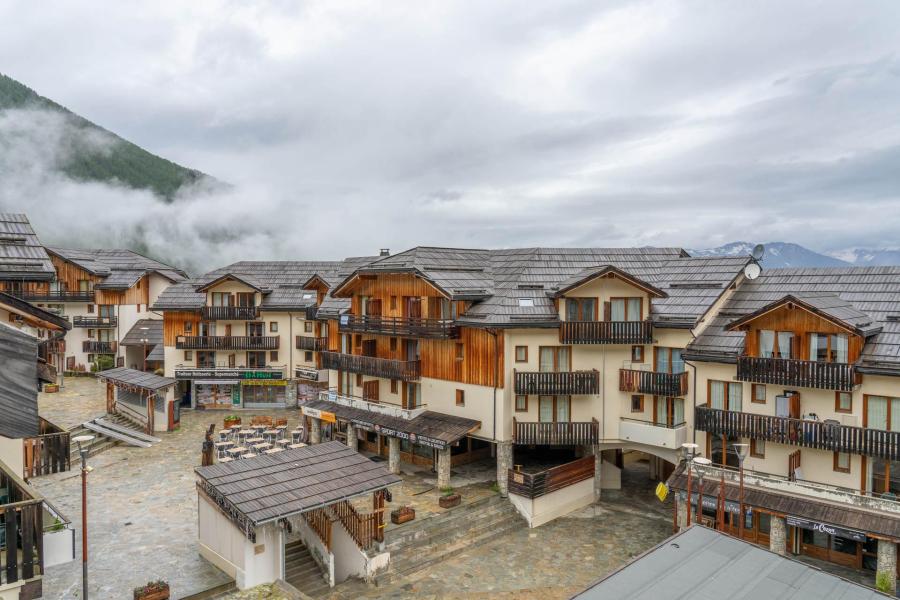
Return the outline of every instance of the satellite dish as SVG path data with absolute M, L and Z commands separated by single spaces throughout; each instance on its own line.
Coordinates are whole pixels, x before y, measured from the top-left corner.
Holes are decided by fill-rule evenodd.
M 754 246 L 754 247 L 751 253 L 752 258 L 758 261 L 763 258 L 765 249 L 763 244 L 758 244 Z
M 745 276 L 749 280 L 753 280 L 757 278 L 761 273 L 761 267 L 756 263 L 750 263 L 745 266 L 744 271 Z

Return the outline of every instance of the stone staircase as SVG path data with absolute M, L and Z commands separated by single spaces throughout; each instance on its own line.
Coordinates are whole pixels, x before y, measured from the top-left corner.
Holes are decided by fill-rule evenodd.
M 508 500 L 497 495 L 451 509 L 444 513 L 414 521 L 386 533 L 385 549 L 391 553 L 390 568 L 375 578 L 376 585 L 383 585 L 426 568 L 474 546 L 488 542 L 494 538 L 521 527 L 526 527 L 526 523 Z
M 321 569 L 315 561 L 307 548 L 302 541 L 298 540 L 285 545 L 285 581 L 299 591 L 311 597 L 319 597 L 328 593 L 331 589 L 324 577 Z
M 81 424 L 69 431 L 70 435 L 70 439 L 80 435 L 91 435 L 95 438 L 92 442 L 88 453 L 88 457 L 92 457 L 121 443 L 121 442 L 94 431 L 88 429 Z M 130 421 L 118 415 L 107 415 L 104 419 L 115 424 L 131 429 L 135 431 L 139 431 Z M 73 467 L 74 469 L 79 463 L 78 446 L 76 442 L 71 442 L 70 447 L 70 455 Z

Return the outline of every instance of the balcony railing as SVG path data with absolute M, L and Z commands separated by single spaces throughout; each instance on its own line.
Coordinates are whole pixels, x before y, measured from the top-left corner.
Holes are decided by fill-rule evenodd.
M 23 439 L 23 455 L 24 471 L 23 476 L 26 480 L 37 476 L 68 471 L 70 468 L 70 437 L 69 432 L 62 429 L 43 418 L 39 418 L 40 425 L 39 436 Z
M 856 381 L 853 365 L 846 363 L 835 363 L 789 359 L 740 356 L 737 365 L 737 379 L 741 381 L 777 385 L 845 391 L 851 391 Z
M 117 343 L 114 341 L 107 341 L 85 340 L 82 345 L 83 352 L 89 353 L 110 354 L 115 353 L 117 348 Z
M 845 425 L 833 422 L 813 421 L 716 409 L 700 406 L 695 411 L 695 426 L 697 430 L 717 435 L 748 438 L 794 446 L 813 448 L 836 452 L 856 454 L 893 461 L 900 460 L 900 431 L 888 431 Z
M 323 368 L 344 371 L 377 377 L 407 381 L 412 381 L 420 378 L 420 361 L 416 360 L 408 361 L 388 359 L 326 351 L 321 354 Z
M 596 419 L 590 422 L 521 422 L 513 418 L 513 443 L 521 445 L 573 445 L 596 444 L 599 439 L 599 424 Z
M 6 291 L 6 293 L 26 301 L 63 302 L 93 302 L 95 296 L 94 291 L 49 291 L 27 290 L 19 290 L 15 291 Z
M 519 472 L 511 469 L 507 473 L 509 493 L 532 499 L 537 498 L 583 481 L 593 478 L 595 474 L 595 457 L 592 455 L 536 473 Z
M 452 319 L 433 319 L 402 317 L 363 316 L 351 315 L 346 315 L 339 322 L 340 332 L 381 334 L 394 336 L 449 339 L 458 337 L 458 327 Z
M 620 391 L 641 394 L 648 394 L 671 397 L 677 397 L 686 396 L 688 389 L 688 376 L 687 372 L 679 373 L 670 373 L 628 369 L 620 369 Z
M 117 326 L 117 317 L 99 317 L 73 316 L 73 327 L 92 328 L 111 328 Z
M 296 337 L 296 348 L 300 350 L 323 351 L 327 349 L 327 337 L 297 336 Z
M 598 394 L 600 386 L 599 371 L 594 370 L 588 371 L 546 372 L 524 372 L 514 371 L 514 385 L 516 394 L 525 395 L 579 395 Z
M 0 513 L 3 517 L 3 550 L 0 554 L 0 590 L 8 585 L 42 576 L 44 568 L 43 545 L 43 498 L 15 474 L 9 471 L 0 462 Z
M 252 306 L 205 306 L 201 308 L 201 318 L 205 320 L 252 320 L 258 318 L 259 312 L 258 307 Z
M 681 447 L 681 444 L 687 441 L 687 424 L 683 422 L 672 425 L 622 417 L 620 421 L 619 432 L 620 439 L 652 446 L 661 447 L 677 450 Z
M 653 342 L 652 325 L 651 321 L 563 321 L 560 327 L 560 341 L 564 344 L 649 344 Z
M 355 396 L 349 396 L 340 394 L 334 389 L 319 392 L 318 400 L 332 402 L 344 406 L 386 415 L 397 418 L 407 420 L 411 420 L 416 418 L 422 414 L 426 409 L 426 405 L 420 405 L 413 409 L 404 408 L 398 405 L 385 402 L 378 402 Z
M 175 348 L 189 350 L 275 350 L 279 348 L 280 337 L 276 336 L 177 336 Z

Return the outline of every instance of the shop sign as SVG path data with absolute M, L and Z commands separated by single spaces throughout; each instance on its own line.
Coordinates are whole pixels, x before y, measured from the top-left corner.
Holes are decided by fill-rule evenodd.
M 184 369 L 180 370 L 175 370 L 175 377 L 182 379 L 229 379 L 252 380 L 283 380 L 284 376 L 283 372 L 279 370 L 265 370 L 261 371 L 253 370 L 229 369 Z
M 447 444 L 442 440 L 425 436 L 418 435 L 414 433 L 405 432 L 379 425 L 375 425 L 374 430 L 384 436 L 388 436 L 410 441 L 410 443 L 423 446 L 440 449 L 446 448 Z
M 345 326 L 349 324 L 349 315 L 341 315 L 340 317 L 339 324 L 343 326 Z
M 310 407 L 304 406 L 302 408 L 302 413 L 307 416 L 314 418 L 316 418 L 328 423 L 336 423 L 336 417 L 334 413 L 329 412 Z
M 353 427 L 367 431 L 374 431 L 376 426 L 372 423 L 355 419 L 350 419 L 349 423 L 353 425 Z
M 232 402 L 233 406 L 240 406 L 240 386 L 236 385 L 232 387 Z
M 827 534 L 849 539 L 859 542 L 866 542 L 866 534 L 862 532 L 847 529 L 837 526 L 823 523 L 799 517 L 791 516 L 787 516 L 786 521 L 787 525 L 809 530 L 822 532 Z
M 704 495 L 702 501 L 702 507 L 709 510 L 718 510 L 718 497 Z M 725 508 L 726 512 L 734 514 L 740 514 L 740 504 L 737 502 L 726 500 L 725 503 Z M 691 505 L 696 508 L 697 498 L 697 493 L 692 493 L 691 498 Z M 746 505 L 745 506 L 745 510 L 748 515 L 752 512 L 752 508 Z
M 242 385 L 247 386 L 287 386 L 287 380 L 246 380 L 242 381 Z

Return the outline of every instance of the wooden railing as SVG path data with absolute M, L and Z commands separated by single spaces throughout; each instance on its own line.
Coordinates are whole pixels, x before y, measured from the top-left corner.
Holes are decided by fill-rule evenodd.
M 641 394 L 648 394 L 671 397 L 677 397 L 686 396 L 688 389 L 688 372 L 678 373 L 671 373 L 626 369 L 620 369 L 620 391 Z
M 699 405 L 695 412 L 695 429 L 712 434 L 755 439 L 794 446 L 814 448 L 836 452 L 856 454 L 894 461 L 900 460 L 900 431 L 888 431 L 823 422 L 715 409 Z
M 22 299 L 28 301 L 65 302 L 93 302 L 95 296 L 94 291 L 44 291 L 25 290 L 21 291 L 7 291 L 6 293 Z
M 327 349 L 327 337 L 313 337 L 296 335 L 296 348 L 302 350 L 319 351 L 323 351 Z
M 393 317 L 346 315 L 339 323 L 339 330 L 343 332 L 370 333 L 397 336 L 431 338 L 457 338 L 460 330 L 452 319 L 433 319 L 406 317 Z
M 108 341 L 84 340 L 82 346 L 84 352 L 91 353 L 110 354 L 116 352 L 117 344 L 115 341 Z
M 38 476 L 70 470 L 70 434 L 43 418 L 39 418 L 40 426 L 39 436 L 23 439 L 23 458 L 24 468 L 23 477 L 27 479 Z
M 521 422 L 513 418 L 513 443 L 520 445 L 571 445 L 596 444 L 599 440 L 599 422 L 595 419 L 590 422 Z
M 332 533 L 332 517 L 323 509 L 316 509 L 302 514 L 304 519 L 309 526 L 316 534 L 328 550 L 331 551 Z
M 279 348 L 280 337 L 276 336 L 177 336 L 176 341 L 176 348 L 189 350 L 194 349 L 223 350 L 275 350 Z
M 388 359 L 326 351 L 321 353 L 322 359 L 322 367 L 326 369 L 332 369 L 391 379 L 410 381 L 420 379 L 420 361 L 416 360 L 408 361 Z
M 855 370 L 850 363 L 835 363 L 777 358 L 766 358 L 746 356 L 739 356 L 737 366 L 737 380 L 768 384 L 845 391 L 851 391 L 856 382 Z
M 0 588 L 20 581 L 24 581 L 43 575 L 43 499 L 28 488 L 22 480 L 4 468 L 0 462 L 0 513 L 2 528 L 0 535 L 3 541 L 0 557 Z
M 514 371 L 514 380 L 515 394 L 526 395 L 574 395 L 599 394 L 600 380 L 599 371 L 595 370 L 589 371 L 545 372 L 524 372 Z
M 360 549 L 364 551 L 368 550 L 377 538 L 377 527 L 378 525 L 376 513 L 360 514 L 349 501 L 344 500 L 330 506 L 329 509 L 332 510 Z
M 115 327 L 117 324 L 117 317 L 99 317 L 73 316 L 73 327 L 105 328 Z
M 532 499 L 537 498 L 594 477 L 594 469 L 595 459 L 592 455 L 537 473 L 527 473 L 516 471 L 511 468 L 508 472 L 508 488 L 510 493 Z
M 651 321 L 565 321 L 560 324 L 560 342 L 564 344 L 649 344 L 653 342 L 653 330 Z
M 201 318 L 204 320 L 252 320 L 258 318 L 259 312 L 258 307 L 252 306 L 203 306 L 201 309 Z
M 38 346 L 39 350 L 39 356 L 46 360 L 50 354 L 63 354 L 66 350 L 66 346 L 65 339 L 48 339 L 43 341 L 39 342 Z

